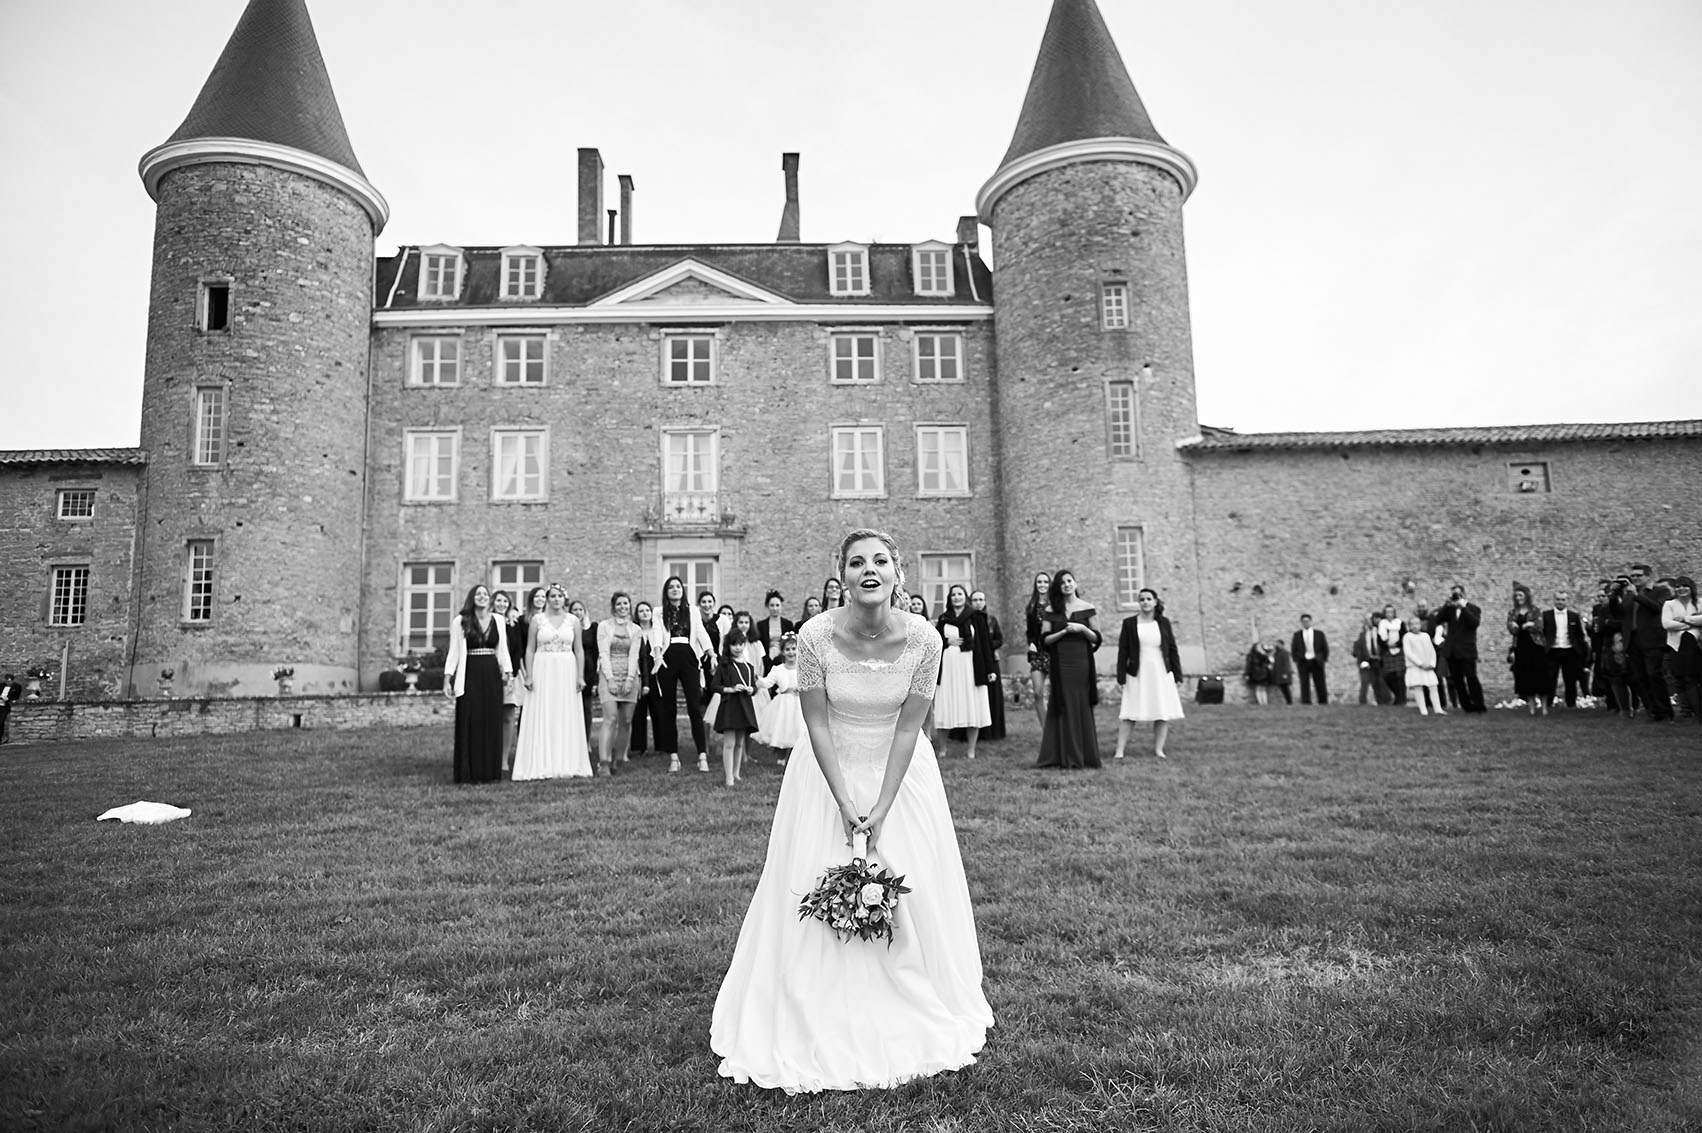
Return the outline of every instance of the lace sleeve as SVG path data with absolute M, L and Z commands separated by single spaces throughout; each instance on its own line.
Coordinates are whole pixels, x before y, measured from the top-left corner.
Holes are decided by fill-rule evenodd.
M 912 676 L 909 691 L 910 695 L 920 695 L 930 700 L 934 699 L 938 686 L 942 647 L 940 634 L 925 620 L 918 619 L 912 626 L 910 633 L 910 647 L 919 654 Z
M 825 677 L 820 650 L 825 643 L 820 629 L 827 622 L 823 618 L 820 624 L 806 627 L 799 635 L 797 686 L 800 692 L 825 687 Z

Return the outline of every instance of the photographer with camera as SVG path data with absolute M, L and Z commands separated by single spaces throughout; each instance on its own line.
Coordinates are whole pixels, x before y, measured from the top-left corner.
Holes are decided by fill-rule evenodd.
M 1465 587 L 1456 583 L 1451 589 L 1449 598 L 1435 614 L 1439 623 L 1447 627 L 1439 649 L 1444 655 L 1450 692 L 1459 708 L 1468 713 L 1480 713 L 1485 711 L 1483 692 L 1477 673 L 1477 632 L 1481 619 L 1481 610 L 1477 605 L 1467 601 Z

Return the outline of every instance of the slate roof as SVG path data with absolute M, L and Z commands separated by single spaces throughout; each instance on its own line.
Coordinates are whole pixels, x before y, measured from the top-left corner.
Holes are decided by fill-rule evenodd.
M 168 141 L 176 142 L 199 138 L 236 137 L 279 144 L 318 155 L 364 175 L 350 143 L 304 0 L 251 0 L 185 120 Z
M 1028 154 L 1064 142 L 1103 137 L 1125 137 L 1166 144 L 1154 126 L 1132 82 L 1113 39 L 1094 0 L 1055 0 L 1012 140 L 1000 168 Z
M 106 463 L 117 464 L 142 465 L 147 463 L 147 452 L 140 448 L 91 448 L 75 449 L 0 450 L 0 465 L 13 464 Z
M 1259 450 L 1275 450 L 1492 445 L 1525 445 L 1586 441 L 1636 441 L 1702 437 L 1702 419 L 1622 423 L 1570 423 L 1422 429 L 1327 432 L 1281 432 L 1240 434 L 1218 428 L 1177 446 L 1183 452 L 1241 452 Z
M 461 295 L 457 300 L 418 300 L 420 248 L 413 245 L 378 261 L 376 295 L 379 309 L 497 307 L 520 310 L 527 306 L 585 306 L 628 285 L 661 272 L 685 260 L 695 260 L 739 280 L 797 302 L 854 305 L 991 303 L 991 271 L 973 250 L 969 255 L 974 285 L 964 270 L 964 244 L 952 245 L 955 292 L 950 296 L 917 296 L 913 288 L 910 244 L 869 244 L 870 295 L 853 297 L 833 296 L 829 289 L 827 244 L 742 244 L 738 245 L 580 245 L 544 248 L 545 274 L 542 297 L 531 300 L 501 300 L 501 247 L 461 247 L 464 263 Z M 399 265 L 402 280 L 390 296 Z

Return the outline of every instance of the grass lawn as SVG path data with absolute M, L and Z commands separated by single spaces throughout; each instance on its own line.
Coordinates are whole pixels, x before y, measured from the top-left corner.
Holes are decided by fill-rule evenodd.
M 691 770 L 671 777 L 653 756 L 612 781 L 452 786 L 448 730 L 274 733 L 186 740 L 96 741 L 0 750 L 0 1129 L 605 1130 L 1697 1130 L 1702 1120 L 1702 729 L 1630 724 L 1593 715 L 1419 718 L 1409 710 L 1200 707 L 1173 733 L 1168 762 L 1131 758 L 1096 772 L 1032 771 L 1038 732 L 1031 715 L 1012 715 L 1012 738 L 944 766 L 974 898 L 996 1027 L 977 1066 L 889 1091 L 793 1098 L 721 1081 L 706 1040 L 711 1006 L 762 861 L 779 772 L 765 759 L 734 792 Z M 93 822 L 98 812 L 143 798 L 195 808 L 193 818 L 157 828 Z M 1106 712 L 1100 738 L 1108 754 L 1115 724 Z

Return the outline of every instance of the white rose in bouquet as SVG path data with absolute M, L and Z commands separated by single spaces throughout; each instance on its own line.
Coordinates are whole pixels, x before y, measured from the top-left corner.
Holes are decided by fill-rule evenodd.
M 871 882 L 864 885 L 860 892 L 861 903 L 866 906 L 876 906 L 883 903 L 885 896 L 885 887 L 878 883 Z

